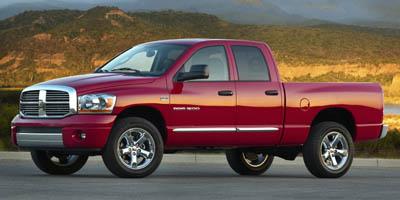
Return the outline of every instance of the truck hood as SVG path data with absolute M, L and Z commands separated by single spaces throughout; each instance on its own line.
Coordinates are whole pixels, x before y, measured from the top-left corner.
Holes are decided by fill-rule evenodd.
M 55 79 L 37 84 L 40 85 L 60 85 L 69 86 L 75 88 L 78 92 L 100 89 L 125 85 L 132 85 L 150 83 L 154 81 L 157 77 L 145 77 L 129 75 L 121 73 L 92 73 L 90 74 L 78 75 Z

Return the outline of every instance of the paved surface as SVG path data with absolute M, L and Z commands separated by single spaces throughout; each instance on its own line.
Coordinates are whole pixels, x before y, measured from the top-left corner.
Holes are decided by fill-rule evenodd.
M 399 161 L 393 160 L 384 160 L 379 165 L 379 160 L 373 159 L 356 160 L 355 165 L 346 176 L 339 179 L 317 179 L 310 175 L 302 163 L 300 159 L 294 162 L 283 161 L 278 159 L 267 173 L 258 177 L 245 177 L 237 175 L 230 169 L 223 155 L 204 156 L 184 155 L 167 155 L 162 164 L 154 174 L 144 179 L 123 179 L 115 177 L 107 171 L 101 160 L 97 158 L 91 159 L 85 167 L 75 175 L 69 176 L 49 176 L 39 171 L 28 158 L 27 154 L 16 154 L 15 160 L 10 158 L 9 154 L 0 153 L 0 199 L 97 199 L 211 199 L 324 199 L 400 199 L 400 168 Z

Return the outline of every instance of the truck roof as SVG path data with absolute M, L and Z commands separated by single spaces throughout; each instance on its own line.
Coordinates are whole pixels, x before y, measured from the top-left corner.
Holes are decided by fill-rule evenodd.
M 258 41 L 243 40 L 231 39 L 218 39 L 200 38 L 185 38 L 181 39 L 177 39 L 161 40 L 150 42 L 153 43 L 163 43 L 180 44 L 193 45 L 195 44 L 207 42 L 234 42 L 240 42 L 256 44 L 265 44 L 264 42 Z

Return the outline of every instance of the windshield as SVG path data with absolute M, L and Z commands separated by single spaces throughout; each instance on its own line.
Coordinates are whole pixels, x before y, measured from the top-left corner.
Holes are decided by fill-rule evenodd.
M 188 45 L 166 44 L 143 44 L 134 47 L 126 51 L 109 62 L 97 71 L 101 73 L 114 72 L 131 73 L 135 75 L 152 76 L 159 76 L 169 69 L 169 68 L 180 56 L 187 49 Z

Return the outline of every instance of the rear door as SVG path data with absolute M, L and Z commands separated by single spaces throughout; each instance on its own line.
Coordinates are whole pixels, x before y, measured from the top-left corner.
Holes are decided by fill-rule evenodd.
M 249 146 L 270 145 L 279 143 L 283 127 L 283 100 L 282 87 L 280 82 L 274 73 L 270 73 L 270 66 L 274 65 L 273 61 L 266 59 L 265 55 L 270 53 L 265 45 L 259 44 L 250 45 L 246 43 L 237 43 L 233 42 L 230 46 L 231 59 L 233 59 L 236 71 L 236 91 L 237 97 L 236 124 L 238 131 L 236 138 L 240 145 Z

